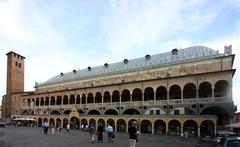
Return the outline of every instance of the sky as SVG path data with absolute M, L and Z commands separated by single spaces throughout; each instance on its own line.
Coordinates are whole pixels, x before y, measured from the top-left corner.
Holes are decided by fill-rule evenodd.
M 62 72 L 66 72 L 104 64 L 118 62 L 126 58 L 131 59 L 145 56 L 147 54 L 151 55 L 170 51 L 174 48 L 182 48 L 199 45 L 206 46 L 216 50 L 223 54 L 224 45 L 232 45 L 235 56 L 234 68 L 238 68 L 240 64 L 240 0 L 138 0 L 79 0 L 75 1 L 59 0 L 0 0 L 0 95 L 6 94 L 6 82 L 7 52 L 13 51 L 26 57 L 25 62 L 25 91 L 30 91 L 34 90 L 35 82 L 43 82 Z M 240 112 L 240 102 L 238 90 L 240 92 L 240 73 L 237 69 L 233 79 L 233 99 Z

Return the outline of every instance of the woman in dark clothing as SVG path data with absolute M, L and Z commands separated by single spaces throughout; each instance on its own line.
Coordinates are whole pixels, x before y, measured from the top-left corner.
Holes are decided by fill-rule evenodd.
M 101 143 L 99 142 L 103 143 L 103 132 L 104 130 L 102 124 L 99 124 L 98 128 L 97 129 L 98 142 Z

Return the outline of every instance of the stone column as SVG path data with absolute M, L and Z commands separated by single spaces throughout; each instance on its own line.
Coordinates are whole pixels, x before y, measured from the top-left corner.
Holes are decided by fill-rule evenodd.
M 152 123 L 152 134 L 155 134 L 154 129 L 154 123 Z
M 214 91 L 215 87 L 212 87 L 212 97 L 214 103 L 215 101 Z
M 167 122 L 166 125 L 166 134 L 167 136 L 169 131 L 168 128 L 168 123 L 170 122 Z
M 156 91 L 154 89 L 154 105 L 156 105 Z
M 114 128 L 115 126 L 115 132 L 117 132 L 117 121 L 114 121 L 115 125 Z
M 128 132 L 128 122 L 126 122 L 126 132 Z
M 200 126 L 198 126 L 198 129 L 197 132 L 198 130 L 197 134 L 199 138 L 201 134 L 200 133 Z
M 181 97 L 182 105 L 184 103 L 183 100 L 183 88 L 181 86 Z
M 132 91 L 130 91 L 130 102 L 132 102 Z

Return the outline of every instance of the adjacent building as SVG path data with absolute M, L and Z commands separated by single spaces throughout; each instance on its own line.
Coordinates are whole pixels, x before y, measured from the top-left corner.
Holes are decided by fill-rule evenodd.
M 133 59 L 124 59 L 123 61 L 110 64 L 106 63 L 100 66 L 86 68 L 65 73 L 61 73 L 44 82 L 35 84 L 35 91 L 29 92 L 24 92 L 24 57 L 12 52 L 8 52 L 8 66 L 7 93 L 3 99 L 3 110 L 4 118 L 9 120 L 15 117 L 21 116 L 34 118 L 39 126 L 46 120 L 57 127 L 65 127 L 69 122 L 72 128 L 79 128 L 80 124 L 87 125 L 93 123 L 106 125 L 108 123 L 112 125 L 115 131 L 119 131 L 126 132 L 131 121 L 136 120 L 139 124 L 139 128 L 142 133 L 180 134 L 180 132 L 187 131 L 194 135 L 215 135 L 217 127 L 222 127 L 230 122 L 233 117 L 235 110 L 232 95 L 232 81 L 235 71 L 233 68 L 234 56 L 231 52 L 231 47 L 225 47 L 225 52 L 221 53 L 208 47 L 200 46 L 194 46 L 178 50 L 174 49 L 169 52 L 152 55 L 145 55 L 144 57 Z

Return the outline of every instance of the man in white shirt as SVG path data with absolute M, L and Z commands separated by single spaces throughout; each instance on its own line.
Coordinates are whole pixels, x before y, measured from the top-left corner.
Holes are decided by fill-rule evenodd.
M 113 128 L 109 123 L 106 129 L 105 129 L 108 135 L 108 142 L 111 143 L 109 142 L 113 143 L 113 136 L 114 136 L 113 132 Z
M 48 133 L 49 124 L 47 120 L 43 123 L 44 130 L 44 134 L 47 135 Z

